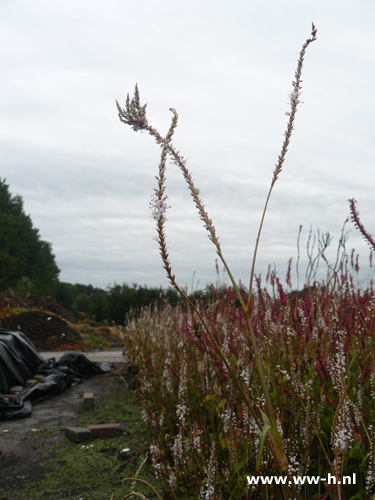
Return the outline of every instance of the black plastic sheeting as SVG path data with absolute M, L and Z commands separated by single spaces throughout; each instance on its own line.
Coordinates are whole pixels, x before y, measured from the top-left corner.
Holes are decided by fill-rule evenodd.
M 94 375 L 106 373 L 114 370 L 116 363 L 106 363 L 92 362 L 82 354 L 71 351 L 67 351 L 57 363 L 54 357 L 45 361 L 40 355 L 31 341 L 21 332 L 12 331 L 0 328 L 0 420 L 6 420 L 31 416 L 32 404 L 61 393 L 68 388 L 76 385 Z M 44 374 L 43 379 L 31 386 L 22 390 L 17 397 L 8 401 L 4 399 L 3 394 L 9 394 L 10 388 L 17 385 L 25 386 L 27 380 L 32 379 L 35 374 Z

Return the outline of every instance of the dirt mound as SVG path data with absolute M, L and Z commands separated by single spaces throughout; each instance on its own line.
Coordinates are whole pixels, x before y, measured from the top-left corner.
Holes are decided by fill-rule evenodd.
M 49 314 L 45 312 L 37 310 L 31 310 L 17 314 L 13 314 L 6 317 L 0 318 L 0 327 L 11 330 L 20 331 L 26 335 L 33 343 L 38 350 L 46 350 L 55 349 L 66 343 L 70 343 L 81 342 L 81 338 L 78 332 L 70 327 L 66 320 L 54 314 Z
M 65 308 L 54 299 L 50 297 L 34 295 L 27 293 L 17 293 L 10 289 L 0 293 L 0 317 L 12 315 L 13 309 L 35 309 L 46 312 L 52 313 L 71 322 L 76 322 L 74 316 L 68 312 Z
M 34 295 L 27 293 L 17 293 L 10 289 L 0 293 L 0 328 L 4 328 L 23 332 L 34 344 L 38 350 L 87 350 L 95 348 L 101 349 L 121 342 L 123 338 L 120 328 L 114 325 L 108 326 L 98 325 L 84 315 L 80 318 L 76 318 L 54 299 L 50 297 Z

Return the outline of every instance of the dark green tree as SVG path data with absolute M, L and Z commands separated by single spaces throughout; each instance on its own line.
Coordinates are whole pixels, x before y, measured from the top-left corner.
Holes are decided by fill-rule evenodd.
M 34 228 L 30 217 L 24 213 L 22 196 L 12 196 L 5 181 L 0 178 L 0 291 L 10 288 L 23 290 L 26 282 L 28 291 L 39 294 L 52 294 L 60 272 L 55 260 L 51 244 L 40 239 L 39 230 Z

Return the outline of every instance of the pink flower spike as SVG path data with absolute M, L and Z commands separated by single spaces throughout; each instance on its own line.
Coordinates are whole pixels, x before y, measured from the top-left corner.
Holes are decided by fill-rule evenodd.
M 292 259 L 291 257 L 288 261 L 288 266 L 287 270 L 286 281 L 287 285 L 291 286 L 291 269 Z
M 369 244 L 375 251 L 375 242 L 371 235 L 368 233 L 360 221 L 359 217 L 359 213 L 357 212 L 355 204 L 356 204 L 356 200 L 354 198 L 349 200 L 350 209 L 351 213 L 351 219 L 354 224 L 357 228 L 361 232 L 363 236 Z

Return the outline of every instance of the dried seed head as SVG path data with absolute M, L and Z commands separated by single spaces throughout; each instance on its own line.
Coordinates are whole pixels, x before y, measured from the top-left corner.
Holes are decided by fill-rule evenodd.
M 146 118 L 146 109 L 147 103 L 143 106 L 140 105 L 140 100 L 138 88 L 136 83 L 134 97 L 130 103 L 129 94 L 127 94 L 127 98 L 125 107 L 126 108 L 122 109 L 116 99 L 116 102 L 119 118 L 122 122 L 131 126 L 134 131 L 143 130 L 148 128 L 148 122 Z

